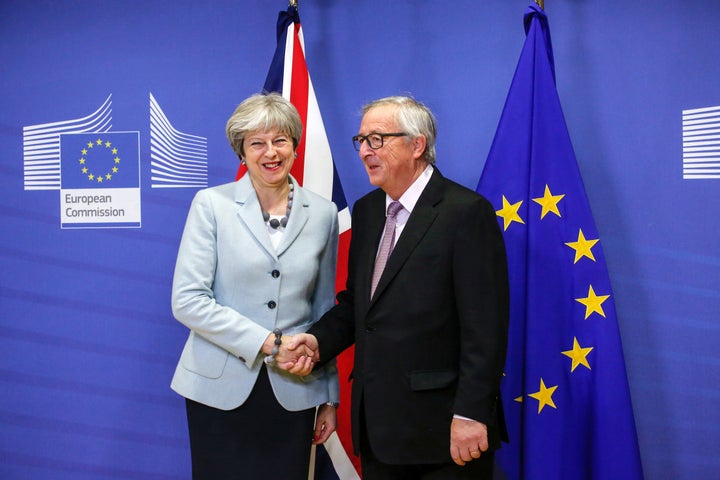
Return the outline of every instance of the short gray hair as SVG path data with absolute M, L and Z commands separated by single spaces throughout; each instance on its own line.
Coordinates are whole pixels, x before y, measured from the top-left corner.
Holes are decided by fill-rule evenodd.
M 244 155 L 244 140 L 248 133 L 259 131 L 264 132 L 275 129 L 290 136 L 293 142 L 293 147 L 297 148 L 302 135 L 303 126 L 297 109 L 287 100 L 278 93 L 266 93 L 252 95 L 239 104 L 229 119 L 226 125 L 226 134 L 232 149 L 241 159 Z
M 373 101 L 363 106 L 362 111 L 363 115 L 373 108 L 388 105 L 393 105 L 397 107 L 395 111 L 395 119 L 401 129 L 412 137 L 416 137 L 422 134 L 426 139 L 426 146 L 423 156 L 426 162 L 430 164 L 434 164 L 436 160 L 436 154 L 435 145 L 437 133 L 437 129 L 435 117 L 429 108 L 422 103 L 409 96 L 390 96 Z

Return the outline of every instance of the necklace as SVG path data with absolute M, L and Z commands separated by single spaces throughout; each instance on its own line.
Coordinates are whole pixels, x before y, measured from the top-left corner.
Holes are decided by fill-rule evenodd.
M 294 187 L 293 183 L 289 181 L 289 186 L 288 201 L 285 215 L 279 220 L 275 218 L 270 219 L 270 214 L 266 211 L 262 211 L 263 220 L 273 229 L 276 230 L 280 227 L 285 228 L 288 222 L 292 206 L 294 193 Z

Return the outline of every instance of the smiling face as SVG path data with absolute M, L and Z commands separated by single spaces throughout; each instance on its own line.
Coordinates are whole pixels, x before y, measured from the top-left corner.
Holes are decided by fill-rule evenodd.
M 427 164 L 423 158 L 423 153 L 425 149 L 425 137 L 421 135 L 415 138 L 409 137 L 385 137 L 382 148 L 372 149 L 367 141 L 361 144 L 359 153 L 367 172 L 371 184 L 380 188 L 396 201 L 423 171 Z M 363 117 L 358 135 L 367 135 L 373 133 L 394 133 L 403 132 L 396 119 L 395 112 L 397 105 L 380 105 L 367 111 Z
M 248 133 L 245 137 L 242 148 L 243 152 L 243 158 L 247 164 L 248 172 L 256 189 L 269 188 L 277 188 L 286 186 L 288 182 L 288 177 L 295 158 L 293 141 L 290 135 L 279 132 L 276 128 L 268 131 L 255 131 Z

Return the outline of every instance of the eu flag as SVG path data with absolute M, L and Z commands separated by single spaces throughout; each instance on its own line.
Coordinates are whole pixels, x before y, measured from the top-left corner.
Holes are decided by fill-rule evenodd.
M 526 39 L 477 191 L 494 203 L 507 246 L 511 292 L 511 313 L 508 355 L 502 392 L 510 440 L 496 455 L 500 468 L 509 479 L 613 479 L 642 479 L 642 469 L 613 297 L 603 251 L 584 188 L 557 93 L 553 55 L 547 16 L 541 8 L 530 4 L 524 15 Z
M 139 139 L 138 132 L 105 132 L 89 133 L 88 132 L 60 134 L 61 172 L 61 189 L 140 188 L 139 161 Z

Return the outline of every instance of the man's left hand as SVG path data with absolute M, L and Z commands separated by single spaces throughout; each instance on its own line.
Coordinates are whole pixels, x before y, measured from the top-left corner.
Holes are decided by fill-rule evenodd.
M 487 426 L 480 422 L 458 418 L 453 418 L 451 426 L 451 434 L 450 453 L 453 460 L 456 464 L 462 466 L 471 461 L 480 458 L 481 454 L 488 450 L 488 443 Z

